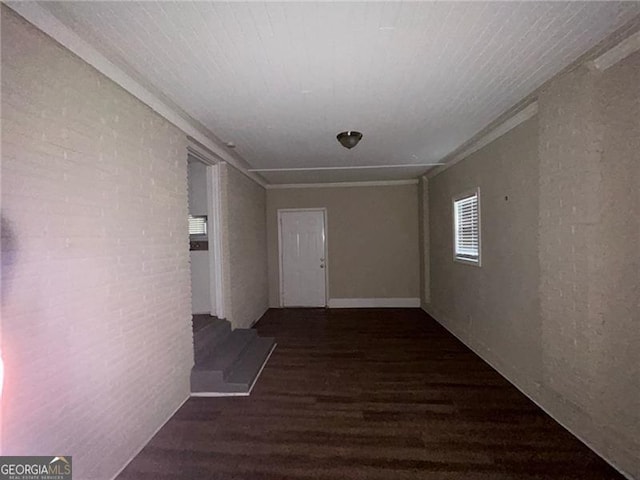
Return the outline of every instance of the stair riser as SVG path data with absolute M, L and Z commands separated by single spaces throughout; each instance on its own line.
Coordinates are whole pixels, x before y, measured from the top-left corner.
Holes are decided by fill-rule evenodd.
M 250 330 L 239 329 L 233 331 L 224 342 L 218 344 L 216 348 L 207 352 L 202 360 L 196 363 L 195 368 L 199 370 L 220 370 L 225 375 L 241 356 L 245 350 L 257 336 L 254 330 Z
M 207 389 L 209 389 L 211 385 L 219 385 L 224 383 L 223 375 L 221 371 L 200 371 L 192 370 L 191 375 L 191 392 L 204 391 L 211 391 Z
M 214 394 L 209 396 L 218 396 L 215 394 L 248 394 L 251 387 L 243 384 L 232 384 L 223 381 L 221 382 L 212 382 L 203 384 L 198 388 L 192 384 L 191 391 L 192 395 L 197 396 L 200 394 Z
M 198 332 L 194 336 L 194 355 L 196 363 L 202 360 L 206 356 L 211 354 L 218 346 L 224 342 L 231 332 L 231 329 L 228 322 L 214 328 L 214 326 L 205 328 Z
M 228 370 L 226 375 L 222 375 L 223 379 L 219 381 L 216 377 L 204 375 L 198 375 L 195 371 L 192 373 L 191 392 L 195 394 L 202 393 L 217 393 L 221 394 L 230 393 L 248 393 L 272 351 L 275 346 L 274 339 L 257 337 L 248 346 Z

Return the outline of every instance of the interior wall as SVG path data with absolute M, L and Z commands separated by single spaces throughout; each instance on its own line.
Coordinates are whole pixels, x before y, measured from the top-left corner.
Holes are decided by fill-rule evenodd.
M 605 458 L 631 476 L 640 477 L 640 250 L 636 249 L 640 232 L 640 53 L 636 53 L 603 72 L 580 67 L 553 80 L 538 95 L 539 114 L 449 169 L 429 179 L 431 301 L 425 309 Z M 453 262 L 452 195 L 480 185 L 481 203 L 482 267 L 471 266 Z
M 129 94 L 2 5 L 1 41 L 2 67 L 2 350 L 6 371 L 2 405 L 2 455 L 73 455 L 74 478 L 111 479 L 189 395 L 189 374 L 193 361 L 188 258 L 186 136 Z
M 222 223 L 223 251 L 223 285 L 225 301 L 226 316 L 234 328 L 248 328 L 264 314 L 268 307 L 266 220 L 266 192 L 263 187 L 228 164 L 222 164 L 221 170 Z
M 209 250 L 196 250 L 190 252 L 191 290 L 192 290 L 191 305 L 192 313 L 197 314 L 211 314 L 211 296 L 210 267 Z M 207 166 L 196 160 L 188 162 L 188 179 L 189 213 L 192 215 L 209 215 L 207 184 Z
M 327 218 L 329 294 L 331 299 L 353 299 L 420 298 L 418 222 L 418 186 L 414 184 L 401 185 L 316 188 L 296 188 L 268 189 L 267 194 L 267 234 L 269 253 L 269 306 L 280 307 L 279 261 L 277 211 L 286 208 L 327 208 Z
M 430 263 L 430 243 L 429 220 L 429 187 L 427 177 L 421 177 L 419 180 L 418 198 L 419 204 L 419 243 L 420 265 L 420 302 L 423 307 L 429 304 L 431 300 Z
M 191 160 L 192 157 L 189 157 L 188 168 L 188 191 L 189 213 L 193 215 L 209 215 L 207 185 L 207 166 L 203 163 L 197 160 Z
M 429 310 L 449 328 L 481 350 L 492 356 L 491 360 L 508 369 L 518 381 L 534 383 L 541 376 L 540 347 L 540 315 L 537 292 L 539 283 L 538 250 L 538 119 L 534 117 L 477 152 L 428 181 L 430 228 L 430 249 L 431 299 Z M 480 190 L 481 217 L 482 267 L 453 261 L 453 196 L 478 187 Z
M 594 305 L 598 313 L 592 327 L 593 335 L 598 341 L 591 341 L 592 349 L 597 352 L 595 362 L 599 367 L 590 371 L 598 385 L 607 385 L 604 390 L 596 390 L 591 396 L 592 402 L 588 409 L 596 411 L 597 424 L 613 425 L 610 435 L 619 441 L 603 451 L 622 465 L 630 465 L 627 469 L 640 479 L 640 250 L 637 245 L 640 238 L 640 53 L 636 53 L 626 61 L 615 65 L 604 75 L 597 77 L 596 86 L 599 114 L 603 132 L 601 148 L 602 181 L 600 187 L 600 214 L 596 232 L 596 242 L 600 247 L 595 264 Z M 616 453 L 619 447 L 626 447 L 626 452 Z
M 540 117 L 542 125 L 540 136 L 540 242 L 540 264 L 543 277 L 540 287 L 544 363 L 543 384 L 550 394 L 561 398 L 567 403 L 556 407 L 556 414 L 572 426 L 600 452 L 627 472 L 640 478 L 640 252 L 637 247 L 640 236 L 640 87 L 640 51 L 601 73 L 582 67 L 554 81 L 540 95 Z

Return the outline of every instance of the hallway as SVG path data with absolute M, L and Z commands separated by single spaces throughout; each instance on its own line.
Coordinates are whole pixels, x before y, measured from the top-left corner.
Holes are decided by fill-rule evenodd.
M 260 335 L 277 337 L 278 345 L 249 398 L 191 398 L 117 478 L 122 479 L 274 479 L 297 478 L 330 479 L 463 479 L 467 480 L 548 479 L 622 479 L 620 475 L 531 402 L 489 366 L 419 309 L 294 309 L 284 310 L 270 309 L 256 325 Z

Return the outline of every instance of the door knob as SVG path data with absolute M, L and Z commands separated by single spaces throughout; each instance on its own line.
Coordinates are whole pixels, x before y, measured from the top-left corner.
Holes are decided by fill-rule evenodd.
M 324 264 L 322 264 L 321 263 L 320 268 L 324 268 Z

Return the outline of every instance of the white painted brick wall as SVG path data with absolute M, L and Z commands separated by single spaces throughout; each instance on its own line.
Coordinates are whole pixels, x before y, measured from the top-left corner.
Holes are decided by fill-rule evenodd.
M 224 282 L 225 305 L 227 318 L 234 328 L 248 328 L 264 314 L 268 307 L 266 218 L 266 193 L 265 189 L 230 165 L 224 164 L 221 169 L 223 242 Z
M 111 478 L 189 394 L 189 371 L 193 362 L 190 316 L 190 291 L 187 225 L 186 135 L 70 53 L 3 6 L 2 21 L 2 214 L 10 228 L 3 230 L 2 301 L 2 350 L 6 366 L 2 434 L 3 454 L 73 455 L 74 480 Z
M 640 256 L 638 249 L 640 198 L 638 187 L 640 176 L 640 53 L 636 52 L 604 72 L 598 72 L 582 67 L 555 79 L 540 94 L 540 248 L 539 252 L 541 280 L 540 287 L 544 369 L 543 384 L 549 390 L 548 397 L 560 396 L 565 404 L 550 410 L 608 459 L 635 478 L 640 478 L 640 312 L 638 307 L 640 278 Z
M 588 342 L 583 337 L 588 330 L 590 289 L 596 274 L 592 255 L 598 247 L 595 237 L 599 211 L 600 151 L 596 105 L 594 101 L 594 76 L 584 67 L 554 80 L 542 93 L 539 101 L 540 115 L 540 274 L 542 278 L 540 294 L 543 346 L 545 357 L 545 379 L 550 387 L 582 409 L 588 408 L 593 388 L 597 388 L 591 380 Z

